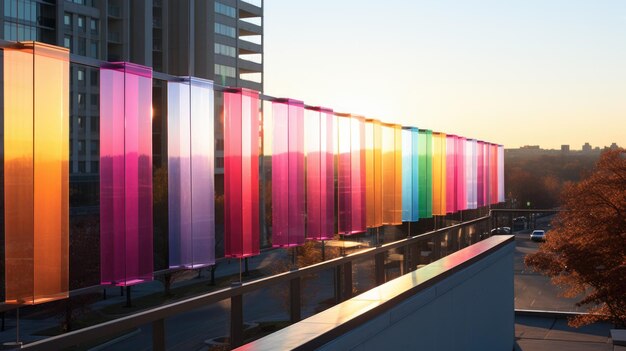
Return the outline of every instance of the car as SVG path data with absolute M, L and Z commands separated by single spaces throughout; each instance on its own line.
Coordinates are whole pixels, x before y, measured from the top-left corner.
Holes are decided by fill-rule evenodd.
M 530 235 L 530 240 L 535 241 L 545 241 L 545 231 L 543 230 L 534 230 Z
M 509 227 L 499 227 L 491 230 L 491 233 L 492 235 L 497 234 L 511 234 L 511 228 Z

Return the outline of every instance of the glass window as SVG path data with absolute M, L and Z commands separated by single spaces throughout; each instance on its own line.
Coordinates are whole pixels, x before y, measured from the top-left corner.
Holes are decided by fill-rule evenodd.
M 77 79 L 80 81 L 84 81 L 85 76 L 85 72 L 84 69 L 78 69 L 77 72 Z
M 91 172 L 94 173 L 98 173 L 99 171 L 99 162 L 97 161 L 91 161 Z
M 86 163 L 83 161 L 79 161 L 78 164 L 78 173 L 86 173 Z M 84 154 L 84 150 L 83 153 L 81 154 Z
M 90 19 L 90 29 L 93 33 L 97 33 L 98 31 L 98 21 L 95 19 Z
M 64 25 L 69 26 L 71 26 L 72 25 L 71 20 L 72 19 L 71 14 L 67 13 L 66 13 L 64 15 Z
M 98 42 L 93 40 L 91 42 L 90 40 L 90 45 L 89 56 L 94 58 L 98 58 Z
M 217 75 L 234 78 L 236 77 L 236 71 L 234 67 L 224 65 L 216 64 L 215 65 L 215 75 Z
M 215 2 L 215 12 L 227 16 L 234 18 L 236 18 L 236 12 L 235 8 L 218 2 Z
M 231 46 L 218 43 L 215 43 L 215 53 L 221 55 L 223 55 L 231 57 L 236 57 L 236 50 L 235 48 Z
M 78 40 L 78 54 L 81 55 L 85 56 L 86 54 L 86 39 L 84 38 L 79 37 Z
M 227 36 L 234 38 L 236 37 L 236 32 L 235 28 L 224 24 L 218 23 L 216 21 L 215 26 L 215 33 Z
M 71 36 L 66 35 L 64 38 L 64 47 L 68 48 L 68 49 L 72 50 L 72 48 L 71 44 L 72 40 Z
M 78 16 L 77 19 L 77 24 L 79 28 L 84 28 L 85 22 L 85 17 L 83 16 Z

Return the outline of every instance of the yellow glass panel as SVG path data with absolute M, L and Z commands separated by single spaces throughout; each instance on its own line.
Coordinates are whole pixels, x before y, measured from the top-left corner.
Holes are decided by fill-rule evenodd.
M 402 204 L 402 190 L 401 147 L 401 125 L 382 124 L 382 167 L 383 219 L 383 224 L 390 225 L 396 225 L 401 224 Z
M 18 49 L 5 49 L 4 71 L 5 107 L 4 115 L 5 137 L 5 203 L 6 297 L 7 303 L 33 304 L 68 297 L 68 286 L 69 176 L 69 50 L 39 43 L 26 42 Z
M 366 171 L 366 225 L 368 228 L 379 227 L 383 225 L 383 197 L 382 180 L 383 174 L 382 159 L 382 127 L 380 121 L 369 119 L 365 121 Z
M 433 154 L 432 161 L 432 180 L 433 202 L 433 207 L 432 211 L 433 215 L 446 215 L 446 134 L 433 132 L 432 137 L 433 146 L 432 150 Z

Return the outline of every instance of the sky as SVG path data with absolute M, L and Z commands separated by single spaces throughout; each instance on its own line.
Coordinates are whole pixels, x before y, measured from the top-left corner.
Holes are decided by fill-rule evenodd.
M 264 88 L 267 95 L 303 100 L 307 105 L 319 105 L 384 121 L 460 135 L 502 144 L 509 149 L 527 145 L 539 145 L 543 148 L 559 148 L 562 143 L 579 150 L 586 141 L 595 147 L 616 144 L 626 148 L 626 0 L 391 0 L 382 1 L 328 0 L 302 1 L 264 0 Z

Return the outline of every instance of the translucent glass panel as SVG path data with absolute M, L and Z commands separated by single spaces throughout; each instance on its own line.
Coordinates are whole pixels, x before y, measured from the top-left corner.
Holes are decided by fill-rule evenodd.
M 432 165 L 433 145 L 432 136 L 432 131 L 428 130 L 419 130 L 418 147 L 418 166 L 419 170 L 418 174 L 419 178 L 419 214 L 420 218 L 430 218 L 433 214 L 433 186 L 432 179 L 433 174 Z
M 504 179 L 504 149 L 503 145 L 498 145 L 498 202 L 505 202 L 506 200 L 505 196 Z
M 307 191 L 306 195 L 307 205 L 306 238 L 316 240 L 323 240 L 332 239 L 334 235 L 334 163 L 333 123 L 334 117 L 332 110 L 317 107 L 305 110 L 305 128 L 306 180 Z
M 432 213 L 434 215 L 446 215 L 446 184 L 447 180 L 446 167 L 447 160 L 446 145 L 446 134 L 442 133 L 434 133 L 432 135 L 432 194 L 433 198 Z
M 494 204 L 498 203 L 498 144 L 489 144 L 490 152 L 490 203 Z
M 347 114 L 337 114 L 338 158 L 338 228 L 339 234 L 349 235 L 366 231 L 365 212 L 365 206 L 366 202 L 365 191 L 365 119 Z
M 260 232 L 259 213 L 259 135 L 260 131 L 259 114 L 259 92 L 241 88 L 228 90 L 224 94 L 224 157 L 225 161 L 224 170 L 224 189 L 225 233 L 224 242 L 225 256 L 238 258 L 256 255 L 260 252 L 259 230 Z
M 382 126 L 380 121 L 369 119 L 365 121 L 365 147 L 366 187 L 366 225 L 368 228 L 379 227 L 383 225 L 383 193 L 382 182 L 383 178 L 382 153 Z
M 274 247 L 285 247 L 303 245 L 305 238 L 305 187 L 304 180 L 305 176 L 304 163 L 304 102 L 287 99 L 281 99 L 273 102 L 272 107 L 273 111 L 272 162 L 272 243 Z
M 382 124 L 382 176 L 383 224 L 388 225 L 398 225 L 402 223 L 402 126 L 393 124 Z
M 466 188 L 467 204 L 467 209 L 477 209 L 477 142 L 474 138 L 466 140 L 465 155 Z
M 419 182 L 422 170 L 419 167 L 419 132 L 417 128 L 409 127 L 402 128 L 402 221 L 409 222 L 413 222 L 418 221 L 420 216 L 419 209 Z
M 100 71 L 100 195 L 101 283 L 126 286 L 152 280 L 153 264 L 152 157 L 152 72 L 151 68 L 125 62 L 105 64 Z
M 485 168 L 485 158 L 484 154 L 485 152 L 484 141 L 477 141 L 477 206 L 482 207 L 486 205 L 486 200 L 485 198 L 486 190 L 485 179 L 486 181 Z
M 456 185 L 457 185 L 455 177 L 456 177 L 456 142 L 457 136 L 453 135 L 447 135 L 446 138 L 446 162 L 445 160 L 446 166 L 446 195 L 445 199 L 446 205 L 446 213 L 452 213 L 457 211 L 456 200 L 456 196 L 457 192 Z
M 484 152 L 483 154 L 484 158 L 484 164 L 485 186 L 485 205 L 491 205 L 491 197 L 492 185 L 491 180 L 492 176 L 491 169 L 491 150 L 490 143 L 486 142 L 483 144 Z
M 168 82 L 168 166 L 169 262 L 171 268 L 177 267 L 196 268 L 213 264 L 215 260 L 214 158 L 214 96 L 213 85 L 211 81 L 190 77 L 184 77 L 178 82 Z
M 5 296 L 7 304 L 35 304 L 68 297 L 68 281 L 69 175 L 69 50 L 36 42 L 22 42 L 19 49 L 3 49 L 3 67 L 2 74 L 4 97 L 0 133 L 3 155 L 2 167 L 4 179 L 3 186 L 4 200 Z
M 467 208 L 466 178 L 467 177 L 465 166 L 465 152 L 466 138 L 462 137 L 457 137 L 455 147 L 455 162 L 456 202 L 456 207 L 457 211 L 466 210 Z

